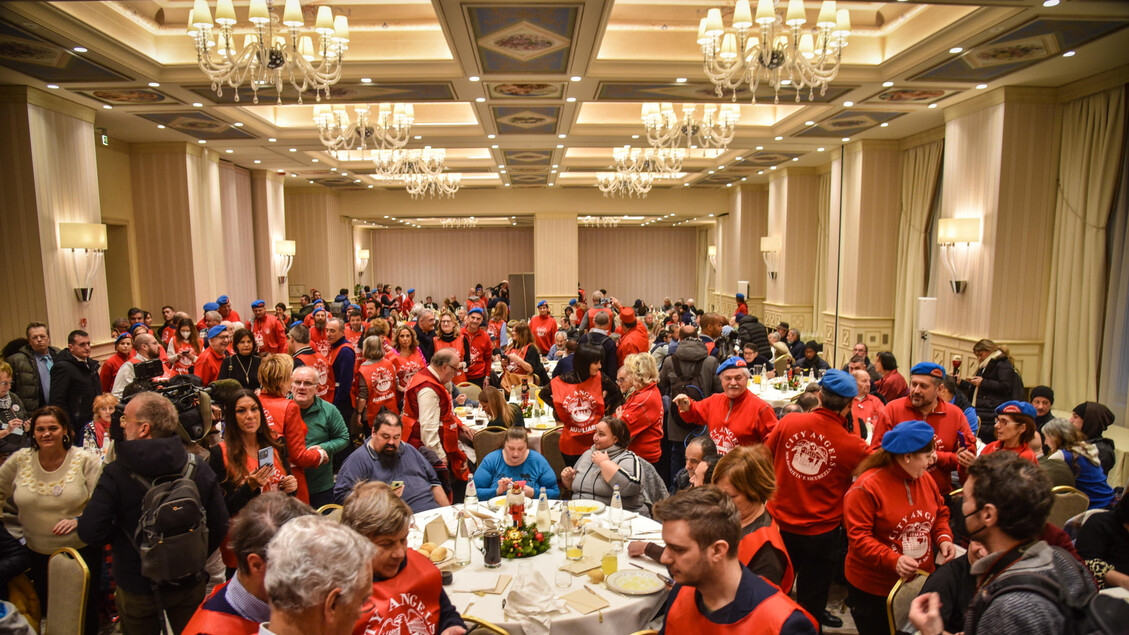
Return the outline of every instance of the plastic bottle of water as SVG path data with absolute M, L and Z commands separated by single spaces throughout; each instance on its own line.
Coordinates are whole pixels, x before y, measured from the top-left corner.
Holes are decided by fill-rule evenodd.
M 467 527 L 467 518 L 465 512 L 459 512 L 456 519 L 457 525 L 454 549 L 456 562 L 460 565 L 465 565 L 470 563 L 472 550 L 471 541 Z
M 464 500 L 464 509 L 471 511 L 477 511 L 479 502 L 473 478 L 467 480 L 467 483 Z
M 613 492 L 609 508 L 608 517 L 611 529 L 618 531 L 623 518 L 622 501 L 619 486 L 615 485 L 613 488 Z
M 551 528 L 551 517 L 546 489 L 541 486 L 536 518 L 536 522 L 537 530 L 543 533 L 548 532 Z

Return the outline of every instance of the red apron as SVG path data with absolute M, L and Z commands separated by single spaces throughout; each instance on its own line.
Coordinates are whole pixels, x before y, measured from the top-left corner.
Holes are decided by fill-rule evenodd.
M 422 445 L 419 421 L 418 394 L 422 388 L 428 387 L 436 391 L 439 397 L 440 417 L 440 438 L 443 449 L 447 456 L 447 462 L 450 473 L 460 480 L 465 481 L 470 477 L 465 453 L 460 449 L 458 442 L 458 431 L 459 419 L 454 415 L 450 394 L 427 367 L 413 376 L 411 383 L 405 392 L 402 418 L 404 430 L 403 434 L 413 446 L 418 448 Z
M 559 377 L 552 379 L 550 383 L 555 415 L 564 424 L 559 444 L 563 454 L 580 455 L 592 446 L 595 427 L 604 414 L 604 403 L 601 384 L 601 374 L 595 374 L 585 381 L 577 384 L 566 383 Z
M 440 598 L 442 591 L 442 583 L 440 571 L 424 556 L 409 548 L 406 553 L 407 564 L 404 569 L 388 580 L 374 581 L 372 599 L 373 608 L 362 613 L 353 631 L 353 635 L 437 633 L 440 614 Z
M 364 364 L 359 367 L 358 373 L 360 380 L 365 382 L 368 394 L 368 401 L 365 405 L 365 417 L 367 422 L 371 423 L 382 406 L 394 413 L 398 414 L 399 410 L 396 400 L 396 377 L 394 365 L 391 360 L 386 358 L 377 362 Z M 355 404 L 359 410 L 361 404 Z
M 765 543 L 769 543 L 785 555 L 786 564 L 780 587 L 786 594 L 791 590 L 794 580 L 794 573 L 792 565 L 778 527 L 774 521 L 770 519 L 770 524 L 760 528 L 744 536 L 740 541 L 738 554 L 739 560 L 747 567 L 752 559 Z

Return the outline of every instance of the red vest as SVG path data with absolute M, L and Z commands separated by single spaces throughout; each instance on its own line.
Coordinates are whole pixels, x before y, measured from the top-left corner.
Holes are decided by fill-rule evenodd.
M 779 591 L 761 602 L 748 613 L 744 618 L 733 624 L 716 624 L 707 619 L 698 611 L 695 599 L 695 591 L 693 587 L 683 586 L 669 608 L 665 623 L 665 632 L 706 633 L 713 635 L 772 635 L 780 633 L 785 623 L 796 610 L 801 610 L 799 606 L 785 594 Z
M 309 450 L 306 445 L 307 428 L 301 417 L 300 410 L 296 403 L 288 399 L 263 393 L 260 397 L 265 417 L 270 428 L 281 443 L 286 446 L 289 456 L 290 470 L 299 484 L 295 496 L 304 502 L 309 502 L 308 490 L 303 468 L 316 467 L 320 461 L 320 454 L 315 450 Z
M 529 374 L 506 356 L 504 368 L 508 373 L 523 374 Z M 519 350 L 515 348 L 511 348 L 507 353 L 516 353 L 523 361 L 528 353 L 529 344 Z
M 178 357 L 177 361 L 172 368 L 173 372 L 177 374 L 189 374 L 194 362 L 184 357 Z M 174 346 L 174 350 L 177 355 L 181 355 L 190 350 L 197 358 L 202 352 L 197 350 L 188 342 L 184 342 Z
M 466 481 L 469 477 L 469 471 L 467 467 L 467 457 L 458 444 L 458 418 L 454 415 L 450 395 L 446 389 L 428 368 L 424 368 L 413 377 L 405 392 L 403 406 L 402 418 L 405 435 L 413 446 L 418 448 L 422 443 L 419 422 L 418 394 L 423 387 L 434 389 L 439 397 L 440 417 L 440 436 L 443 449 L 447 456 L 447 462 L 450 472 L 460 480 Z
M 353 331 L 350 325 L 346 325 L 344 329 L 344 336 L 351 345 L 356 349 L 364 333 L 362 325 L 362 331 Z
M 279 452 L 273 449 L 274 459 L 274 469 L 267 483 L 262 487 L 261 491 L 265 493 L 279 490 L 279 482 L 287 475 L 282 465 L 282 458 Z M 245 453 L 245 461 L 244 470 L 249 474 L 255 472 L 259 467 L 257 455 L 253 455 L 249 453 Z M 226 446 L 226 442 L 221 442 L 220 446 L 225 466 L 231 464 L 231 460 Z
M 487 332 L 492 342 L 496 346 L 501 346 L 500 338 L 500 334 L 505 322 L 490 320 L 486 326 Z
M 360 381 L 364 381 L 368 392 L 368 402 L 364 405 L 366 421 L 371 423 L 381 407 L 385 407 L 392 412 L 398 414 L 399 410 L 396 401 L 396 380 L 395 369 L 391 360 L 385 358 L 378 362 L 361 365 L 358 370 Z M 358 410 L 362 404 L 356 404 Z
M 327 338 L 327 334 L 324 329 L 319 331 L 315 326 L 311 326 L 309 330 L 310 332 L 310 346 L 316 351 L 323 355 L 328 356 L 330 348 L 330 343 Z
M 257 349 L 261 353 L 286 353 L 287 343 L 284 328 L 277 318 L 270 314 L 265 314 L 262 320 L 254 318 L 250 325 Z
M 442 582 L 439 570 L 428 558 L 409 548 L 406 553 L 407 565 L 391 579 L 373 582 L 372 609 L 363 612 L 354 629 L 354 635 L 368 635 L 376 633 L 424 633 L 437 634 L 440 615 L 440 598 L 442 591 Z
M 595 328 L 595 317 L 597 314 L 602 312 L 607 314 L 610 320 L 609 325 L 609 333 L 614 325 L 614 319 L 615 315 L 611 309 L 601 307 L 599 308 L 588 308 L 587 315 L 588 321 L 587 326 L 589 330 Z M 584 320 L 582 317 L 580 321 Z
M 467 362 L 467 339 L 459 332 L 451 342 L 444 341 L 440 336 L 434 337 L 435 352 L 445 348 L 453 348 L 458 352 L 460 361 Z M 459 372 L 456 376 L 453 381 L 456 384 L 462 383 L 466 381 L 466 372 Z
M 326 356 L 316 351 L 310 351 L 295 355 L 295 359 L 300 360 L 305 365 L 316 369 L 318 373 L 318 383 L 317 396 L 331 403 L 333 402 L 335 390 L 334 391 L 335 380 L 333 371 L 329 361 Z
M 401 355 L 392 358 L 392 362 L 395 367 L 398 385 L 407 387 L 416 373 L 417 373 L 428 365 L 417 346 L 407 358 Z
M 592 446 L 595 427 L 604 414 L 604 404 L 600 374 L 595 374 L 585 381 L 577 384 L 568 384 L 559 377 L 552 379 L 550 383 L 555 415 L 564 424 L 560 440 L 560 448 L 563 454 L 580 455 Z
M 488 374 L 493 351 L 493 346 L 490 338 L 485 329 L 480 328 L 475 334 L 471 334 L 464 329 L 463 334 L 468 340 L 470 347 L 468 353 L 466 374 L 468 378 L 477 379 L 484 377 Z
M 239 615 L 215 611 L 205 608 L 209 601 L 226 588 L 228 581 L 212 589 L 214 590 L 196 611 L 182 632 L 182 635 L 256 635 L 259 631 L 259 624 L 243 618 Z
M 739 543 L 738 559 L 748 567 L 752 559 L 767 542 L 785 555 L 785 568 L 781 582 L 780 587 L 786 594 L 791 590 L 794 580 L 794 573 L 792 565 L 777 525 L 770 517 L 770 524 L 760 528 L 744 536 Z

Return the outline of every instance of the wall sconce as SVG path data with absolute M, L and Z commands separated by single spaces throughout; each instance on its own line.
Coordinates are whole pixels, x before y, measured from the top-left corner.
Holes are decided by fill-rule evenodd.
M 107 248 L 107 230 L 105 224 L 85 223 L 58 223 L 59 248 L 71 250 L 71 265 L 76 297 L 81 302 L 90 302 L 93 292 L 93 281 L 104 259 L 104 253 Z
M 981 218 L 941 218 L 938 223 L 937 242 L 941 247 L 941 257 L 950 278 L 950 286 L 953 292 L 957 294 L 963 293 L 967 287 L 967 274 L 970 246 L 975 243 L 979 243 L 981 238 Z
M 707 252 L 709 260 L 713 268 L 716 270 L 717 266 L 717 246 L 712 244 L 707 246 Z
M 760 250 L 768 271 L 769 278 L 773 280 L 777 278 L 777 268 L 779 253 L 781 249 L 781 241 L 779 237 L 773 236 L 765 236 L 760 238 Z
M 364 273 L 370 260 L 370 251 L 367 249 L 360 249 L 357 251 L 358 269 L 358 278 L 360 279 Z
M 277 275 L 279 284 L 285 283 L 289 271 L 292 266 L 294 257 L 296 253 L 296 245 L 295 241 L 289 240 L 279 240 L 275 242 L 275 253 L 279 258 Z

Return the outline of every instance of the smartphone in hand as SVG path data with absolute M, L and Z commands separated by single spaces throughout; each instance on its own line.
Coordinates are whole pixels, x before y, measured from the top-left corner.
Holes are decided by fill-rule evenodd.
M 393 489 L 394 490 L 404 486 L 404 481 L 400 480 L 394 480 L 389 484 L 392 490 Z
M 274 466 L 274 456 L 272 448 L 268 447 L 267 448 L 263 448 L 258 451 L 258 464 L 260 468 L 266 465 Z

